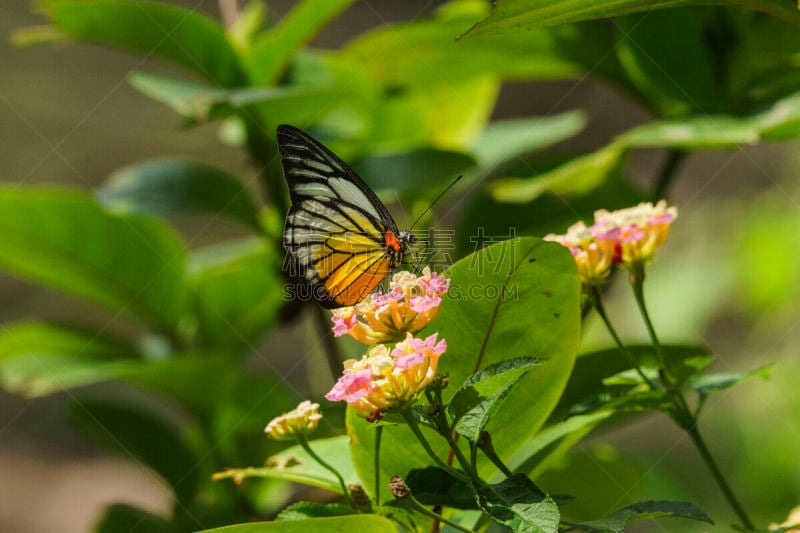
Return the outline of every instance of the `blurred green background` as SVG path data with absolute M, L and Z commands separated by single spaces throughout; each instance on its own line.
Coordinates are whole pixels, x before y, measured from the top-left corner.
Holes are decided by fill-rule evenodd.
M 705 346 L 717 356 L 713 367 L 719 371 L 746 371 L 775 361 L 771 380 L 751 380 L 712 398 L 702 421 L 708 441 L 758 524 L 781 520 L 800 500 L 800 393 L 797 386 L 800 370 L 800 201 L 798 141 L 788 140 L 689 153 L 676 172 L 667 195 L 681 214 L 649 275 L 648 297 L 654 319 L 664 341 Z M 3 181 L 28 185 L 48 183 L 85 188 L 97 188 L 118 168 L 155 157 L 188 156 L 243 176 L 253 194 L 260 194 L 243 150 L 220 143 L 217 123 L 185 129 L 177 115 L 131 87 L 126 78 L 133 72 L 172 74 L 179 71 L 149 58 L 85 44 L 13 48 L 8 39 L 17 28 L 44 23 L 26 0 L 8 0 L 0 6 L 0 114 Z M 0 390 L 0 531 L 86 531 L 111 502 L 124 502 L 166 515 L 171 507 L 171 491 L 159 477 L 122 454 L 110 454 L 77 431 L 64 414 L 72 398 L 62 392 L 33 400 Z M 594 433 L 542 478 L 541 484 L 551 492 L 576 494 L 575 513 L 593 516 L 642 499 L 685 499 L 697 502 L 723 525 L 734 520 L 687 438 L 661 415 L 631 416 Z M 531 158 L 532 164 L 603 147 L 615 136 L 652 119 L 654 110 L 586 68 L 568 78 L 504 81 L 491 120 L 554 115 L 576 109 L 586 113 L 587 125 L 580 133 Z M 285 377 L 298 394 L 319 397 L 331 384 L 322 347 L 313 347 L 312 317 L 305 316 L 262 337 L 248 349 L 247 368 L 253 373 L 275 372 Z M 1 272 L 3 325 L 31 318 L 75 322 L 132 338 L 138 331 L 125 317 Z M 569 205 L 569 196 L 549 196 L 542 203 L 504 208 L 508 219 L 480 220 L 480 213 L 489 203 L 486 186 L 469 186 L 447 201 L 439 225 L 458 229 L 457 242 L 465 243 L 467 228 L 485 225 L 503 234 L 510 223 L 521 233 L 541 236 L 548 231 L 564 229 L 565 217 L 550 219 L 554 204 Z M 366 30 L 391 23 L 431 17 L 441 2 L 375 0 L 354 3 L 313 38 L 313 47 L 336 49 Z M 193 250 L 246 234 L 236 223 L 181 215 L 171 219 Z M 650 191 L 668 152 L 660 147 L 633 151 L 624 162 L 624 174 L 639 190 Z M 611 316 L 629 339 L 646 341 L 626 284 L 618 282 L 609 292 Z M 590 316 L 584 338 L 585 350 L 611 345 L 600 323 Z M 132 387 L 123 393 L 154 404 L 178 425 L 184 414 Z M 173 2 L 219 18 L 217 1 Z M 291 489 L 272 485 L 262 490 L 277 502 L 291 497 Z M 665 531 L 703 531 L 704 527 L 671 521 L 662 523 Z M 94 396 L 120 393 L 118 383 L 92 385 Z M 800 39 L 786 46 L 794 68 L 800 66 Z M 275 0 L 268 3 L 278 18 L 295 3 Z M 790 85 L 784 93 L 800 91 L 800 85 Z M 586 206 L 571 212 L 586 215 Z M 298 362 L 299 352 L 310 354 Z

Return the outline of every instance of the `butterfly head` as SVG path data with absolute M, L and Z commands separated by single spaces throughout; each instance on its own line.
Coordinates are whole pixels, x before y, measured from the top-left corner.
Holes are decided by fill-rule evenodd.
M 390 257 L 392 268 L 395 268 L 401 264 L 409 247 L 415 243 L 416 239 L 411 231 L 401 231 L 396 233 L 389 229 L 385 235 L 385 242 L 386 248 Z

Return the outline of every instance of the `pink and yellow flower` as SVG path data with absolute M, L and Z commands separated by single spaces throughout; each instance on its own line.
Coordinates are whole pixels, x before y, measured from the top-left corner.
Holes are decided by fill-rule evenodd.
M 344 363 L 345 369 L 343 375 L 325 397 L 331 401 L 345 401 L 355 409 L 358 414 L 370 420 L 379 419 L 382 413 L 391 409 L 401 410 L 413 403 L 421 392 L 429 385 L 436 375 L 439 357 L 446 351 L 446 341 L 437 339 L 438 334 L 434 334 L 424 339 L 417 339 L 407 332 L 405 340 L 396 344 L 392 350 L 385 344 L 374 346 L 361 360 L 349 360 Z
M 595 211 L 595 222 L 592 228 L 596 241 L 613 243 L 615 252 L 614 262 L 622 264 L 628 268 L 635 268 L 639 267 L 652 259 L 657 249 L 661 247 L 666 239 L 671 223 L 676 220 L 678 215 L 676 206 L 668 207 L 666 201 L 661 200 L 655 206 L 651 203 L 642 203 L 637 206 L 610 212 L 605 210 Z
M 357 305 L 333 310 L 333 331 L 336 337 L 348 334 L 360 342 L 369 345 L 403 340 L 407 333 L 417 333 L 438 315 L 443 296 L 449 289 L 450 280 L 444 276 L 437 274 L 426 267 L 420 277 L 406 271 L 398 272 L 393 276 L 387 293 L 377 292 Z
M 604 284 L 614 264 L 620 264 L 632 271 L 639 272 L 666 240 L 671 223 L 677 218 L 677 208 L 668 207 L 666 201 L 662 200 L 655 205 L 651 203 L 642 203 L 637 206 L 615 211 L 599 210 L 595 212 L 593 225 L 588 227 L 583 223 L 579 222 L 570 227 L 564 235 L 549 234 L 544 239 L 562 244 L 569 249 L 576 261 L 582 282 L 587 286 L 599 286 Z
M 275 418 L 269 422 L 265 429 L 265 433 L 270 437 L 276 440 L 293 440 L 299 435 L 308 433 L 315 430 L 323 416 L 319 413 L 319 404 L 307 400 L 300 403 L 295 409 Z
M 557 242 L 568 248 L 572 254 L 577 264 L 580 278 L 583 284 L 590 286 L 600 286 L 604 284 L 614 263 L 615 253 L 613 243 L 606 241 L 597 241 L 593 232 L 582 222 L 578 222 L 570 227 L 564 235 L 551 234 L 544 237 L 544 240 Z

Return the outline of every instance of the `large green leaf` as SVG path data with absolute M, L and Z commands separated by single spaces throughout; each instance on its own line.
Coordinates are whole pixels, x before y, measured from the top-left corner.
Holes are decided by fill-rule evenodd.
M 0 383 L 4 389 L 29 397 L 36 397 L 113 378 L 140 364 L 137 351 L 131 346 L 119 340 L 106 335 L 61 325 L 33 322 L 23 322 L 4 326 L 0 331 Z
M 317 518 L 302 520 L 283 520 L 275 522 L 263 522 L 234 525 L 204 531 L 199 533 L 350 533 L 356 531 L 366 533 L 396 533 L 397 529 L 392 522 L 382 516 L 362 514 L 349 516 Z
M 448 343 L 448 352 L 441 357 L 440 371 L 449 373 L 451 388 L 444 391 L 450 394 L 473 373 L 492 364 L 522 356 L 545 359 L 542 365 L 529 371 L 520 381 L 487 426 L 498 454 L 506 458 L 540 428 L 556 404 L 571 371 L 577 346 L 580 323 L 579 299 L 580 289 L 573 259 L 566 249 L 534 238 L 526 237 L 492 245 L 456 263 L 447 273 L 451 278 L 451 289 L 442 306 L 439 317 L 432 325 Z
M 248 478 L 274 478 L 318 487 L 341 494 L 341 487 L 335 476 L 328 470 L 315 461 L 301 446 L 295 445 L 269 458 L 265 467 L 232 468 L 214 475 L 214 480 L 232 479 L 238 482 Z M 342 475 L 346 483 L 355 483 L 359 481 L 350 456 L 347 436 L 326 439 L 319 439 L 310 441 L 311 448 Z
M 516 33 L 538 28 L 594 19 L 614 17 L 631 13 L 646 12 L 655 9 L 713 4 L 740 6 L 764 12 L 792 23 L 800 24 L 800 13 L 790 0 L 659 0 L 655 3 L 651 0 L 497 0 L 491 15 L 475 24 L 464 36 L 475 37 L 488 35 Z
M 507 79 L 562 78 L 577 76 L 580 70 L 577 64 L 558 56 L 558 40 L 551 32 L 541 31 L 501 38 L 481 38 L 458 42 L 453 38 L 475 19 L 486 14 L 488 6 L 479 2 L 452 3 L 439 11 L 438 15 L 433 19 L 382 25 L 378 28 L 360 35 L 346 45 L 341 53 L 359 63 L 375 78 L 390 86 L 439 84 L 443 82 L 456 86 L 468 79 L 488 74 Z
M 271 85 L 275 83 L 297 51 L 319 31 L 322 27 L 350 4 L 354 0 L 303 0 L 296 5 L 277 25 L 257 38 L 246 55 L 244 60 L 252 85 Z
M 159 159 L 127 167 L 114 172 L 98 194 L 101 201 L 112 210 L 122 213 L 159 214 L 202 214 L 215 218 L 219 216 L 235 220 L 260 233 L 257 208 L 246 186 L 238 179 L 217 167 L 194 161 L 175 159 Z
M 70 410 L 70 418 L 75 424 L 102 444 L 121 453 L 125 457 L 152 469 L 164 478 L 171 485 L 179 501 L 187 503 L 191 501 L 197 486 L 196 458 L 185 440 L 176 430 L 173 424 L 150 407 L 116 400 L 83 397 L 75 398 Z
M 193 288 L 190 301 L 197 320 L 197 336 L 199 345 L 240 348 L 257 340 L 277 318 L 278 310 L 284 301 L 283 280 L 280 270 L 282 257 L 277 254 L 276 248 L 258 237 L 230 241 L 196 250 L 189 256 L 188 281 Z
M 12 186 L 0 187 L 0 229 L 4 236 L 0 241 L 0 264 L 9 270 L 34 281 L 101 304 L 115 311 L 129 314 L 162 331 L 173 332 L 183 312 L 186 292 L 183 277 L 185 257 L 182 242 L 167 226 L 154 220 L 110 214 L 101 208 L 89 194 L 73 190 L 46 188 L 24 189 Z
M 244 83 L 244 75 L 239 66 L 237 58 L 220 25 L 215 21 L 193 10 L 169 4 L 140 0 L 133 2 L 126 0 L 45 0 L 41 5 L 54 26 L 67 37 L 92 41 L 105 45 L 116 46 L 141 53 L 147 57 L 154 56 L 169 60 L 223 87 L 235 87 Z

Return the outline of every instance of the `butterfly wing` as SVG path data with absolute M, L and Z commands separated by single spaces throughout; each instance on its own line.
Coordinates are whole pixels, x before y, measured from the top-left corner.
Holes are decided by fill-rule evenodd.
M 397 228 L 389 212 L 377 197 L 347 165 L 320 143 L 292 126 L 284 125 L 278 127 L 278 142 L 284 174 L 289 187 L 292 205 L 286 219 L 284 234 L 284 245 L 302 277 L 307 280 L 314 291 L 313 295 L 324 307 L 331 308 L 353 305 L 366 297 L 391 270 L 391 259 L 387 251 L 385 237 L 388 230 L 397 235 Z

